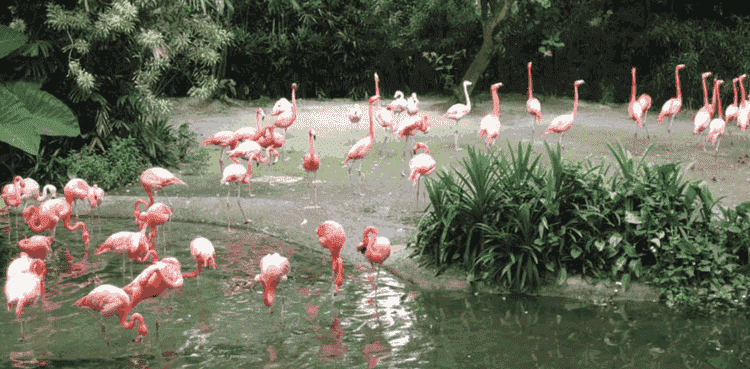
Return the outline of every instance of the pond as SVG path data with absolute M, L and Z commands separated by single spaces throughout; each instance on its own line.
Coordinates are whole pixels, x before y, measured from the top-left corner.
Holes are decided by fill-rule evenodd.
M 0 367 L 33 366 L 84 368 L 120 367 L 193 368 L 279 367 L 284 368 L 354 368 L 377 367 L 402 368 L 467 368 L 670 367 L 747 367 L 750 363 L 750 325 L 744 315 L 726 317 L 694 316 L 670 310 L 660 304 L 620 302 L 601 306 L 575 300 L 514 295 L 476 295 L 467 293 L 421 290 L 381 270 L 377 289 L 373 289 L 375 270 L 365 263 L 345 266 L 345 282 L 333 305 L 330 263 L 323 265 L 319 244 L 299 247 L 245 230 L 228 231 L 222 226 L 172 222 L 157 237 L 159 256 L 164 248 L 181 262 L 183 273 L 195 270 L 188 245 L 197 235 L 210 239 L 216 250 L 217 269 L 205 269 L 197 279 L 186 279 L 181 290 L 145 300 L 132 311 L 143 314 L 150 333 L 139 343 L 133 342 L 137 332 L 121 328 L 116 317 L 105 318 L 103 333 L 98 313 L 72 305 L 100 283 L 123 286 L 131 281 L 129 270 L 121 271 L 123 256 L 116 254 L 93 255 L 93 250 L 110 235 L 123 230 L 136 231 L 133 219 L 95 219 L 91 232 L 91 269 L 82 273 L 66 273 L 63 261 L 48 262 L 46 308 L 39 303 L 25 308 L 21 319 L 26 319 L 26 341 L 19 342 L 20 328 L 13 312 L 0 313 L 0 345 L 7 354 L 0 356 Z M 262 300 L 262 288 L 250 286 L 262 256 L 276 251 L 289 258 L 291 265 L 289 280 L 279 284 L 273 316 Z M 55 251 L 67 247 L 77 260 L 84 252 L 80 232 L 72 233 L 59 226 Z M 18 241 L 15 233 L 2 236 L 2 248 Z M 21 221 L 18 238 L 33 235 Z M 134 263 L 135 276 L 147 265 Z M 350 239 L 345 247 L 354 247 L 355 242 Z

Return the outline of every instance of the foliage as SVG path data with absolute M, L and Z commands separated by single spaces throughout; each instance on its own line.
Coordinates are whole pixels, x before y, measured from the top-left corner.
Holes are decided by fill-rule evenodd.
M 111 147 L 105 154 L 87 154 L 83 150 L 77 154 L 72 154 L 64 160 L 70 178 L 83 178 L 91 184 L 95 184 L 107 191 L 121 187 L 138 180 L 140 174 L 147 166 L 141 155 L 140 150 L 134 138 L 115 138 Z

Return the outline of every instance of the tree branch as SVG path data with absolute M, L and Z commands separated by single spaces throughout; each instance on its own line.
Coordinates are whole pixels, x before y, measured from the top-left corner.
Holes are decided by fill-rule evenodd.
M 494 13 L 492 17 L 486 24 L 484 18 L 482 21 L 484 28 L 485 37 L 491 37 L 493 32 L 495 28 L 499 23 L 501 21 L 505 19 L 507 15 L 511 2 L 510 0 L 505 0 L 503 7 Z

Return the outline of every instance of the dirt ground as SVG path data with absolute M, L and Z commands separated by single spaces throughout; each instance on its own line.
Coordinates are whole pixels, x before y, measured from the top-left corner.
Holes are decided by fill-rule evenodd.
M 381 235 L 390 238 L 394 248 L 400 248 L 416 235 L 416 225 L 422 213 L 416 211 L 415 198 L 416 189 L 408 179 L 401 176 L 401 151 L 405 144 L 388 139 L 385 159 L 378 155 L 385 132 L 375 124 L 375 144 L 362 165 L 364 180 L 355 188 L 364 195 L 354 194 L 349 184 L 346 170 L 341 164 L 350 147 L 352 139 L 366 137 L 368 121 L 366 117 L 354 128 L 344 114 L 354 103 L 346 99 L 318 100 L 299 99 L 298 104 L 298 119 L 286 134 L 289 160 L 285 162 L 283 149 L 271 177 L 265 165 L 254 169 L 252 187 L 253 197 L 248 197 L 244 186 L 241 192 L 247 216 L 253 220 L 249 228 L 283 235 L 316 247 L 315 228 L 325 220 L 335 220 L 345 226 L 348 238 L 342 257 L 358 260 L 354 247 L 361 239 L 360 233 L 368 224 L 377 226 Z M 635 124 L 628 117 L 626 104 L 606 105 L 581 101 L 575 125 L 564 135 L 564 160 L 579 161 L 591 159 L 596 163 L 601 159 L 615 163 L 605 144 L 620 139 L 626 147 L 640 154 L 648 141 L 656 144 L 645 160 L 657 163 L 670 161 L 695 162 L 693 169 L 687 172 L 686 178 L 705 180 L 716 198 L 725 196 L 720 204 L 732 207 L 750 199 L 744 186 L 750 181 L 750 169 L 747 165 L 750 142 L 743 140 L 735 124 L 728 128 L 718 155 L 714 158 L 712 146 L 704 153 L 692 132 L 691 111 L 683 110 L 674 121 L 671 141 L 666 134 L 668 123 L 656 125 L 657 106 L 646 117 L 651 139 L 646 139 L 645 131 L 639 131 L 638 141 L 634 140 Z M 472 112 L 459 122 L 459 145 L 465 150 L 456 152 L 453 148 L 454 123 L 442 117 L 449 105 L 445 99 L 420 97 L 420 113 L 428 115 L 432 128 L 427 134 L 417 133 L 417 140 L 428 145 L 440 168 L 454 167 L 467 155 L 466 145 L 484 148 L 476 136 L 481 118 L 492 111 L 490 98 L 487 92 L 475 97 L 472 102 Z M 186 122 L 204 139 L 221 130 L 234 130 L 247 125 L 255 126 L 255 102 L 207 103 L 185 98 L 175 100 L 170 122 L 176 125 Z M 507 152 L 507 141 L 515 148 L 520 139 L 525 145 L 531 137 L 531 118 L 525 110 L 525 95 L 501 94 L 501 133 L 495 148 Z M 218 147 L 211 146 L 208 171 L 200 176 L 179 175 L 189 186 L 172 186 L 168 191 L 169 196 L 188 197 L 226 197 L 227 188 L 219 185 Z M 572 110 L 572 99 L 542 99 L 543 124 L 535 126 L 536 136 L 533 151 L 542 154 L 541 163 L 548 162 L 542 141 L 555 145 L 559 137 L 554 134 L 541 138 L 540 133 L 557 116 Z M 308 128 L 316 130 L 315 150 L 321 157 L 317 186 L 319 208 L 311 208 L 313 191 L 306 186 L 302 157 L 309 149 Z M 144 196 L 137 183 L 110 195 Z M 262 125 L 270 124 L 275 119 L 269 115 L 272 103 L 260 105 L 268 115 Z M 233 199 L 232 216 L 235 224 L 240 216 Z M 218 216 L 227 209 L 222 205 L 210 210 Z M 424 188 L 422 183 L 419 206 L 423 209 L 426 203 L 422 196 Z M 406 263 L 405 251 L 393 252 Z M 357 165 L 351 173 L 356 182 Z M 236 197 L 237 189 L 233 185 L 231 195 Z M 407 152 L 415 145 L 411 140 Z M 383 105 L 391 101 L 384 98 Z

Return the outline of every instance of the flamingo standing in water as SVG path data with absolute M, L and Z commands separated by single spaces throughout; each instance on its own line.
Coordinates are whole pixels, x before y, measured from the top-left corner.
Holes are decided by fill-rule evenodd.
M 638 130 L 643 128 L 643 109 L 639 101 L 636 97 L 636 69 L 632 67 L 631 72 L 632 76 L 631 97 L 630 101 L 628 105 L 628 112 L 632 120 L 639 125 L 635 131 L 634 137 L 637 139 Z M 649 138 L 648 132 L 646 127 L 647 134 L 647 138 Z
M 709 126 L 712 121 L 711 118 L 713 114 L 714 107 L 717 97 L 719 93 L 718 90 L 719 80 L 714 80 L 714 85 L 712 91 L 712 103 L 707 105 L 703 107 L 696 113 L 694 121 L 694 135 L 698 134 L 704 131 L 708 134 L 709 131 L 705 131 Z M 705 150 L 705 146 L 702 146 L 704 152 Z
M 246 167 L 240 164 L 231 164 L 224 169 L 223 176 L 220 183 L 229 186 L 231 182 L 245 183 L 249 183 L 250 181 Z M 247 218 L 241 205 L 240 196 L 241 187 L 238 187 L 238 192 L 237 203 L 243 215 L 243 222 L 246 224 L 253 221 Z M 231 216 L 229 212 L 231 204 L 229 197 L 230 188 L 228 191 L 227 201 L 228 231 L 231 231 Z
M 314 207 L 317 208 L 317 188 L 315 183 L 317 179 L 317 172 L 320 166 L 320 159 L 319 155 L 315 153 L 314 144 L 314 140 L 316 137 L 315 132 L 311 127 L 308 132 L 309 139 L 310 143 L 310 148 L 309 152 L 304 155 L 303 160 L 303 167 L 306 172 L 306 176 L 309 177 L 309 173 L 312 172 L 314 173 L 314 178 L 312 182 L 314 190 L 314 194 L 315 198 Z M 310 185 L 308 182 L 308 188 Z
M 95 255 L 98 255 L 109 252 L 117 252 L 124 255 L 128 255 L 131 261 L 130 266 L 131 278 L 132 276 L 132 260 L 141 263 L 145 262 L 150 257 L 152 257 L 152 263 L 158 262 L 158 256 L 151 242 L 145 234 L 145 227 L 139 232 L 132 232 L 124 231 L 116 233 L 108 237 L 106 241 L 99 246 L 95 251 Z M 125 272 L 125 260 L 123 257 L 122 271 Z
M 502 86 L 502 83 L 496 83 L 491 86 L 491 93 L 493 104 L 493 109 L 492 113 L 485 116 L 480 123 L 480 129 L 478 132 L 478 139 L 486 135 L 487 139 L 485 146 L 492 144 L 493 149 L 494 147 L 494 139 L 498 137 L 501 127 L 499 116 L 500 114 L 500 104 L 499 97 L 497 92 L 498 88 Z
M 352 138 L 352 145 L 354 142 L 354 137 L 353 130 L 355 123 L 357 126 L 360 121 L 363 113 L 361 108 L 359 104 L 355 104 L 354 106 L 347 111 L 347 117 L 353 125 L 350 125 L 350 135 Z
M 430 151 L 427 145 L 419 141 L 413 149 L 414 155 L 420 149 L 424 149 L 424 153 L 415 156 L 410 160 L 409 165 L 411 173 L 409 179 L 417 186 L 416 207 L 418 208 L 419 181 L 421 181 L 421 177 L 431 174 L 434 170 L 436 166 L 434 158 L 430 155 Z
M 211 242 L 207 239 L 203 237 L 197 237 L 190 242 L 191 255 L 196 264 L 196 268 L 194 272 L 190 273 L 182 273 L 182 278 L 195 278 L 201 274 L 202 268 L 210 266 L 214 269 L 216 269 L 215 258 L 215 250 Z M 198 287 L 200 283 L 200 280 L 198 280 Z
M 187 185 L 186 183 L 175 176 L 166 169 L 158 167 L 154 167 L 148 169 L 141 173 L 140 180 L 142 186 L 149 198 L 148 204 L 145 200 L 140 199 L 136 199 L 134 205 L 137 209 L 138 204 L 143 204 L 148 208 L 154 204 L 154 195 L 158 190 L 163 189 L 167 186 L 175 184 Z M 167 195 L 166 198 L 171 207 L 172 206 Z
M 297 111 L 295 93 L 297 87 L 296 83 L 292 83 L 292 96 L 291 109 L 278 114 L 275 124 L 275 126 L 284 129 L 283 140 L 286 141 L 286 137 L 287 129 L 296 121 L 297 115 Z M 289 157 L 287 155 L 287 149 L 284 145 L 284 151 L 285 157 L 284 161 L 290 161 Z
M 684 63 L 676 66 L 675 71 L 676 86 L 677 96 L 668 100 L 663 106 L 660 113 L 657 118 L 657 121 L 660 125 L 663 121 L 664 117 L 668 116 L 670 119 L 670 124 L 667 130 L 668 134 L 671 139 L 671 129 L 673 120 L 677 113 L 681 110 L 682 104 L 682 96 L 680 86 L 679 74 L 679 70 L 685 67 Z
M 9 207 L 17 207 L 21 204 L 24 192 L 25 182 L 23 178 L 19 176 L 15 176 L 12 183 L 4 185 L 2 190 L 2 194 L 1 196 L 6 206 L 0 212 L 0 214 L 9 214 Z
M 122 289 L 113 285 L 105 284 L 97 287 L 88 294 L 74 302 L 77 306 L 91 309 L 99 313 L 103 317 L 108 317 L 114 315 L 119 317 L 121 326 L 126 329 L 132 329 L 137 324 L 137 331 L 138 335 L 135 340 L 136 344 L 140 342 L 141 338 L 148 334 L 148 330 L 143 317 L 140 313 L 135 313 L 127 320 L 127 314 L 131 311 L 134 306 L 131 296 Z M 102 330 L 105 329 L 102 322 Z
M 23 214 L 24 222 L 29 225 L 33 232 L 41 232 L 44 230 L 49 230 L 53 238 L 55 237 L 55 231 L 59 221 L 63 219 L 65 228 L 72 232 L 82 227 L 82 235 L 85 245 L 84 260 L 88 258 L 90 236 L 85 224 L 86 223 L 80 222 L 70 225 L 71 217 L 71 205 L 64 199 L 45 200 L 38 208 L 32 204 L 23 210 Z
M 725 82 L 722 80 L 717 80 L 715 83 L 715 93 L 717 96 L 718 109 L 719 117 L 711 121 L 709 128 L 709 132 L 706 137 L 705 142 L 712 138 L 712 144 L 716 146 L 715 157 L 718 153 L 720 142 L 720 140 L 723 135 L 725 129 L 726 123 L 723 119 L 722 113 L 720 93 L 718 86 Z
M 385 237 L 378 237 L 378 232 L 377 228 L 373 226 L 368 226 L 363 232 L 363 241 L 356 246 L 357 250 L 360 251 L 371 264 L 378 264 L 378 270 L 376 274 L 375 285 L 377 287 L 377 281 L 379 276 L 379 272 L 382 264 L 390 255 L 391 251 L 391 245 L 389 239 Z
M 346 165 L 349 160 L 355 161 L 359 159 L 360 163 L 358 174 L 358 184 L 362 176 L 361 169 L 363 160 L 374 144 L 373 113 L 373 104 L 381 98 L 377 95 L 370 98 L 368 102 L 368 112 L 370 123 L 368 136 L 358 141 L 349 151 L 346 158 L 342 163 L 342 165 Z M 353 163 L 351 167 L 347 165 L 350 185 L 353 188 L 351 177 L 351 171 Z M 361 192 L 360 195 L 365 196 Z
M 23 190 L 22 200 L 26 200 L 30 199 L 40 203 L 47 199 L 48 195 L 54 198 L 57 196 L 57 190 L 55 186 L 50 184 L 44 186 L 42 190 L 42 194 L 40 197 L 40 187 L 38 183 L 31 178 L 25 178 L 24 180 L 25 186 Z
M 135 208 L 134 217 L 138 228 L 143 232 L 148 226 L 150 230 L 148 237 L 150 243 L 157 235 L 157 228 L 159 225 L 163 225 L 171 219 L 172 211 L 170 207 L 162 203 L 154 203 L 145 212 L 140 212 Z
M 467 104 L 456 104 L 450 107 L 444 116 L 446 118 L 455 120 L 456 126 L 456 130 L 454 136 L 455 146 L 455 150 L 458 151 L 463 150 L 458 147 L 458 141 L 457 137 L 458 133 L 458 122 L 467 114 L 471 111 L 471 104 L 470 99 L 467 88 L 467 87 L 473 83 L 469 81 L 464 81 L 463 84 L 464 91 L 467 102 Z
M 431 129 L 431 125 L 428 120 L 428 116 L 421 116 L 413 115 L 402 121 L 397 130 L 396 136 L 400 139 L 404 139 L 405 143 L 402 152 L 402 170 L 401 175 L 405 177 L 404 166 L 408 164 L 405 162 L 406 149 L 408 145 L 409 138 L 415 134 L 417 130 L 421 130 L 423 133 L 427 133 Z
M 181 288 L 184 282 L 180 269 L 181 265 L 179 261 L 172 257 L 168 257 L 150 265 L 139 274 L 130 284 L 126 285 L 123 289 L 131 298 L 131 306 L 134 308 L 142 301 L 147 298 L 157 296 L 162 294 L 169 289 L 176 290 Z
M 52 237 L 39 235 L 36 235 L 31 237 L 23 239 L 19 241 L 18 245 L 22 252 L 27 254 L 33 258 L 43 259 L 47 259 L 52 253 L 51 245 L 54 240 Z
M 535 131 L 535 125 L 534 118 L 536 119 L 537 123 L 541 124 L 542 117 L 541 110 L 541 105 L 538 99 L 533 96 L 532 79 L 531 70 L 532 62 L 528 62 L 528 98 L 526 104 L 526 109 L 528 113 L 532 116 L 532 145 L 534 141 Z
M 272 306 L 275 299 L 276 291 L 279 282 L 282 282 L 287 280 L 290 269 L 290 264 L 287 258 L 277 253 L 273 254 L 269 254 L 263 257 L 260 262 L 260 273 L 255 276 L 255 282 L 260 283 L 263 287 L 264 304 L 270 308 L 270 314 L 273 315 L 273 310 Z M 283 311 L 283 302 L 282 300 L 282 313 Z
M 9 271 L 4 290 L 7 302 L 7 310 L 11 311 L 15 305 L 16 320 L 21 324 L 21 341 L 26 341 L 25 332 L 21 318 L 24 307 L 29 306 L 38 300 L 42 299 L 45 292 L 45 287 L 44 280 L 46 273 L 46 266 L 43 261 L 34 258 L 42 264 L 34 263 L 29 263 L 29 269 L 11 275 L 9 266 Z
M 232 131 L 221 131 L 214 134 L 202 143 L 203 146 L 212 145 L 216 145 L 221 147 L 220 155 L 219 157 L 220 171 L 223 171 L 223 167 L 224 163 L 223 156 L 224 150 L 228 148 L 230 149 L 234 149 L 238 143 L 238 137 L 236 133 Z
M 558 144 L 562 146 L 561 144 L 564 132 L 565 132 L 573 126 L 578 106 L 578 86 L 586 82 L 582 80 L 577 80 L 574 84 L 574 103 L 573 110 L 572 114 L 564 115 L 559 116 L 554 119 L 550 125 L 546 130 L 542 132 L 542 136 L 544 136 L 548 133 L 560 133 L 559 143 Z
M 382 146 L 380 150 L 379 155 L 383 156 L 382 152 L 385 148 L 388 138 L 388 131 L 392 132 L 394 129 L 394 122 L 392 113 L 387 108 L 382 108 L 380 102 L 378 98 L 377 105 L 374 109 L 374 115 L 376 119 L 379 123 L 384 129 L 385 133 L 385 137 Z M 381 97 L 379 90 L 379 78 L 377 73 L 374 74 L 375 83 L 376 95 Z
M 317 229 L 317 234 L 321 247 L 329 250 L 331 255 L 332 278 L 335 288 L 332 296 L 337 295 L 343 283 L 344 273 L 343 261 L 340 256 L 340 252 L 346 241 L 346 236 L 344 228 L 338 223 L 330 220 L 321 224 Z M 324 265 L 325 263 L 325 252 L 324 255 Z

